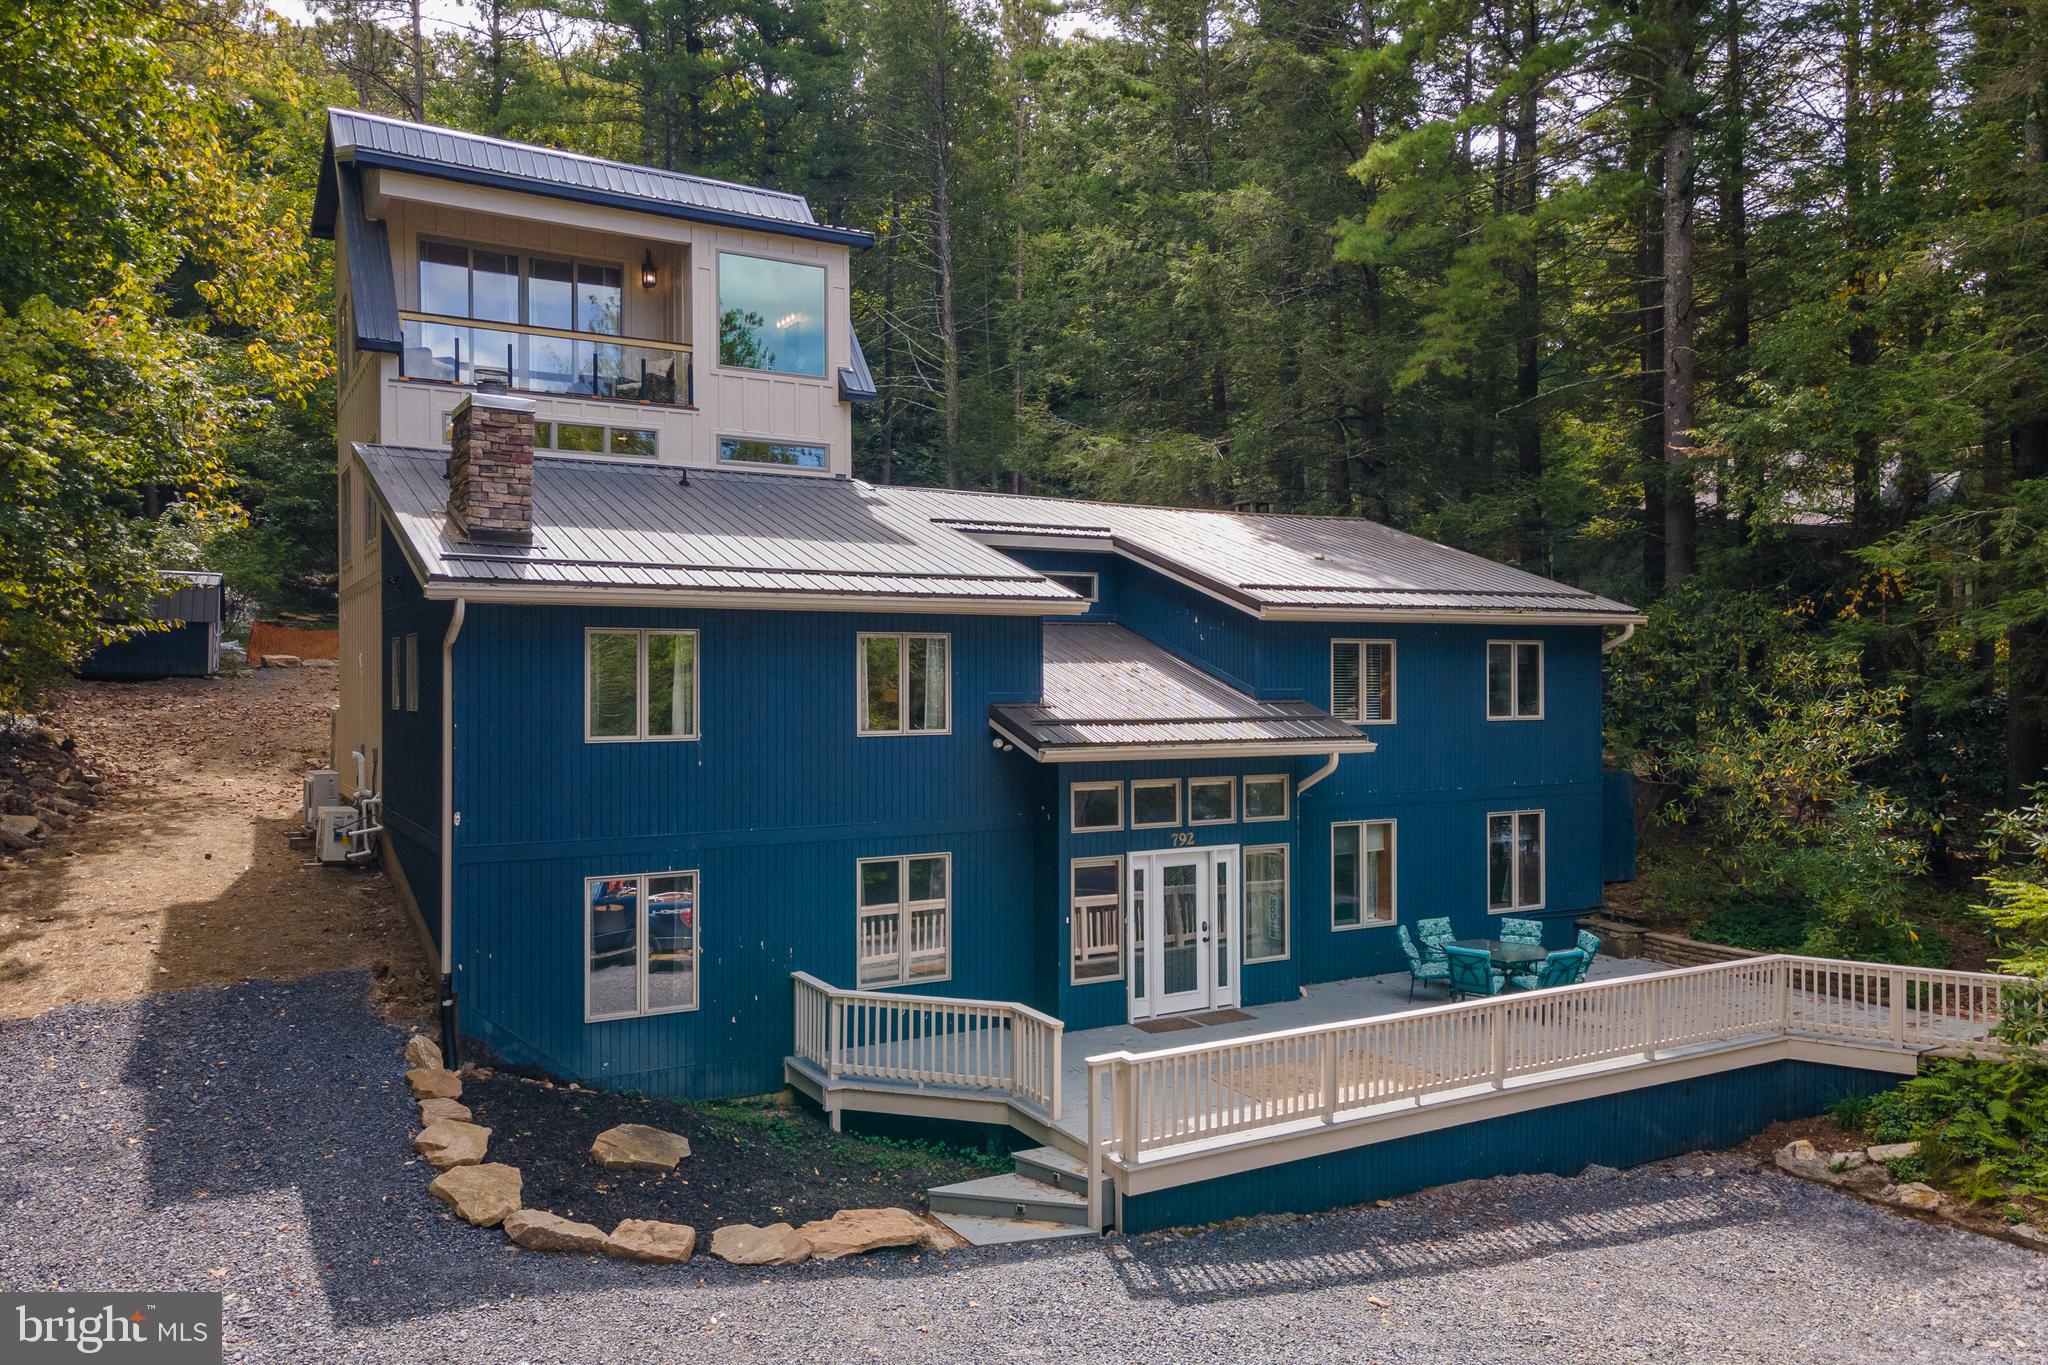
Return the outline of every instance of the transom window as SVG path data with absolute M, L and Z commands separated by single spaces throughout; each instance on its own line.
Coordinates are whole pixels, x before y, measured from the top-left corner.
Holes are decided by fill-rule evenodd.
M 585 1015 L 591 1021 L 691 1010 L 698 1008 L 700 949 L 696 875 L 694 871 L 591 878 L 585 882 Z
M 1496 913 L 1543 908 L 1545 896 L 1545 817 L 1541 809 L 1488 814 L 1487 821 L 1488 883 L 1489 910 Z
M 1131 824 L 1133 828 L 1152 828 L 1177 826 L 1181 823 L 1180 800 L 1181 783 L 1178 779 L 1132 781 L 1131 786 Z
M 536 450 L 554 451 L 566 454 L 603 454 L 653 459 L 658 453 L 658 432 L 653 429 L 543 420 L 534 424 L 534 443 Z
M 696 665 L 698 641 L 696 631 L 616 629 L 586 630 L 586 741 L 597 742 L 682 740 L 697 739 L 698 679 Z
M 1487 717 L 1491 720 L 1540 719 L 1543 713 L 1543 644 L 1536 641 L 1489 641 L 1487 647 Z
M 1260 775 L 1243 778 L 1243 819 L 1247 822 L 1284 821 L 1289 813 L 1288 778 L 1284 775 Z
M 1190 823 L 1197 824 L 1231 823 L 1235 821 L 1236 783 L 1234 777 L 1190 779 L 1188 784 L 1189 814 Z
M 1070 937 L 1071 941 L 1071 982 L 1076 985 L 1115 980 L 1122 978 L 1122 862 L 1120 858 L 1076 859 L 1071 866 Z
M 860 636 L 859 662 L 860 734 L 872 736 L 950 732 L 950 709 L 949 635 L 867 633 Z
M 1284 845 L 1247 847 L 1244 852 L 1245 896 L 1242 958 L 1246 964 L 1287 958 L 1289 950 L 1288 848 Z
M 1395 717 L 1395 647 L 1392 641 L 1351 640 L 1343 639 L 1331 641 L 1331 713 L 1337 719 L 1356 724 L 1391 724 Z
M 885 986 L 946 979 L 950 974 L 950 854 L 933 854 L 860 860 L 858 864 L 858 974 L 861 987 Z
M 822 470 L 828 466 L 829 451 L 826 446 L 721 436 L 719 444 L 719 460 L 730 463 L 757 464 L 799 469 Z
M 1049 572 L 1044 575 L 1050 581 L 1066 588 L 1087 602 L 1094 603 L 1099 601 L 1099 575 L 1093 572 Z
M 1338 930 L 1394 923 L 1396 913 L 1395 870 L 1395 821 L 1367 821 L 1335 824 L 1332 828 L 1332 926 Z
M 729 253 L 718 254 L 719 327 L 719 359 L 721 365 L 820 377 L 826 374 L 826 272 L 822 266 Z
M 1122 782 L 1097 782 L 1093 783 L 1075 783 L 1070 790 L 1070 830 L 1075 833 L 1110 831 L 1122 829 Z

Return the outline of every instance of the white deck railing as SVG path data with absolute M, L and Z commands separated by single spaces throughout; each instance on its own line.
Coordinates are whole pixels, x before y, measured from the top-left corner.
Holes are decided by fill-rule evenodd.
M 839 989 L 803 972 L 794 973 L 796 1056 L 822 1072 L 828 1083 L 861 1078 L 899 1082 L 922 1088 L 955 1088 L 996 1092 L 1028 1101 L 1052 1116 L 1059 1114 L 1062 1022 L 1018 1003 Z
M 1121 1052 L 1088 1058 L 1088 1125 L 1091 1177 L 1113 1160 L 1128 1168 L 1169 1150 L 1203 1142 L 1206 1152 L 1283 1129 L 1371 1119 L 1376 1108 L 1464 1091 L 1479 1097 L 1524 1078 L 1632 1058 L 1655 1062 L 1662 1053 L 1728 1041 L 1803 1036 L 1917 1050 L 1985 1041 L 1997 1020 L 2001 990 L 2013 977 L 1775 955 L 1137 1054 Z M 1107 1113 L 1097 1111 L 1107 1081 Z

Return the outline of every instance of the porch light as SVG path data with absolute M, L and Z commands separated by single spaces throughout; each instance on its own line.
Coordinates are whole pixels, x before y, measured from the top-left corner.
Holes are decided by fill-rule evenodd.
M 641 283 L 644 289 L 653 289 L 657 283 L 657 268 L 651 254 L 651 249 L 645 249 L 643 255 L 643 262 L 641 268 Z

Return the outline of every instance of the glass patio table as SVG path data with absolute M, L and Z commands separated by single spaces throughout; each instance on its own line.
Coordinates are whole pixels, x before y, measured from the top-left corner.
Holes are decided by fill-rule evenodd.
M 1507 969 L 1545 961 L 1548 954 L 1541 945 L 1495 939 L 1474 938 L 1452 941 L 1453 945 L 1467 950 L 1488 952 L 1495 968 Z

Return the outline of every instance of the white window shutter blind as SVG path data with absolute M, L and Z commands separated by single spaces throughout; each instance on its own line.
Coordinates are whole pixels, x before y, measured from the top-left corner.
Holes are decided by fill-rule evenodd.
M 1331 660 L 1331 712 L 1336 719 L 1355 722 L 1365 718 L 1361 710 L 1361 646 L 1353 641 L 1333 642 Z

